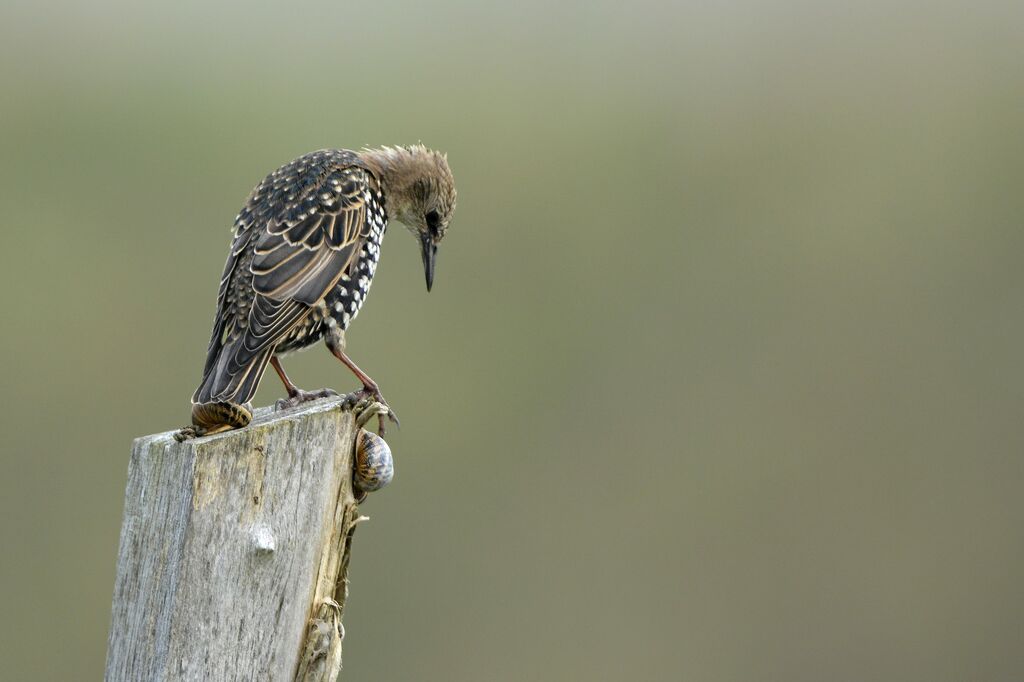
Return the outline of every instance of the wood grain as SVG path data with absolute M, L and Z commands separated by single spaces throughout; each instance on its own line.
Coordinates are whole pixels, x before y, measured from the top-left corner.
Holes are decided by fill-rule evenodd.
M 169 432 L 137 439 L 132 446 L 117 569 L 105 680 L 333 680 L 341 666 L 341 621 L 352 532 L 360 519 L 352 490 L 352 465 L 356 428 L 352 414 L 342 410 L 338 399 L 313 402 L 289 412 L 258 410 L 250 427 L 177 444 Z

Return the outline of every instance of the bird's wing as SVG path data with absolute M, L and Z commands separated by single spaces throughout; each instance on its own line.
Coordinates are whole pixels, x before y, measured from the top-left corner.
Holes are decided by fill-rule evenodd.
M 269 219 L 256 242 L 251 269 L 254 276 L 253 287 L 256 293 L 277 301 L 291 300 L 309 305 L 318 303 L 335 283 L 358 253 L 366 223 L 371 177 L 363 168 L 348 166 L 333 169 L 316 182 L 309 183 L 302 192 Z
M 363 168 L 338 163 L 310 170 L 292 164 L 272 174 L 255 190 L 238 218 L 236 236 L 222 280 L 218 307 L 223 311 L 211 341 L 204 380 L 196 394 L 198 399 L 223 399 L 248 400 L 256 388 L 248 379 L 254 370 L 261 374 L 272 349 L 318 304 L 356 259 L 366 234 L 367 206 L 373 179 Z M 240 270 L 247 265 L 251 275 L 252 300 L 243 329 L 238 328 L 239 320 L 222 322 L 230 316 L 222 314 Z M 248 396 L 236 395 L 243 386 Z M 252 248 L 251 260 L 245 257 Z
M 247 229 L 249 225 L 242 222 L 241 213 L 236 221 L 236 230 L 223 271 L 218 293 L 217 309 L 203 373 L 204 382 L 216 362 L 221 348 L 228 338 L 235 336 L 234 330 L 238 321 L 239 312 L 237 308 L 239 301 L 231 301 L 230 293 L 235 281 L 234 275 L 240 260 L 245 260 L 244 254 L 249 247 L 254 231 Z

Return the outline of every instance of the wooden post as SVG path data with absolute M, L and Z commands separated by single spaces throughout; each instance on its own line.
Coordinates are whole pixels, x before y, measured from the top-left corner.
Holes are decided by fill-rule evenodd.
M 352 463 L 357 429 L 352 413 L 341 409 L 339 399 L 329 399 L 277 414 L 270 408 L 258 410 L 251 425 L 244 429 L 178 443 L 170 432 L 136 439 L 131 450 L 105 678 L 108 682 L 143 680 L 334 680 L 341 667 L 342 612 L 347 592 L 347 571 L 352 534 L 360 518 L 352 487 Z

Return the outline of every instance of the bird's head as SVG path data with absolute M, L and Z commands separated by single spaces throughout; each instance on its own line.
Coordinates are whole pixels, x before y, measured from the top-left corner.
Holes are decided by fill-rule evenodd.
M 428 292 L 432 286 L 438 245 L 444 237 L 456 205 L 456 191 L 453 177 L 445 154 L 427 149 L 422 144 L 405 147 L 385 147 L 363 151 L 361 155 L 365 163 L 381 182 L 385 204 L 389 217 L 404 224 L 416 238 L 420 246 Z

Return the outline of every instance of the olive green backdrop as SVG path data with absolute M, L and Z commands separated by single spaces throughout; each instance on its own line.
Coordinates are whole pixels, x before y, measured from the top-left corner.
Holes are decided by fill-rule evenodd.
M 426 294 L 416 244 L 393 225 L 370 301 L 349 335 L 350 354 L 379 381 L 404 424 L 390 439 L 397 458 L 397 480 L 364 507 L 373 520 L 357 534 L 345 649 L 345 680 L 923 680 L 1019 680 L 1024 678 L 1024 430 L 1022 426 L 1024 254 L 1024 11 L 1019 3 L 617 3 L 609 2 L 224 4 L 6 1 L 0 9 L 0 203 L 3 310 L 0 675 L 5 679 L 98 679 L 102 671 L 129 445 L 133 437 L 183 425 L 200 372 L 231 221 L 253 185 L 276 166 L 316 147 L 422 142 L 448 151 L 461 194 L 431 295 Z M 356 388 L 350 374 L 319 348 L 286 363 L 302 387 Z M 271 376 L 256 398 L 265 405 L 283 394 Z

